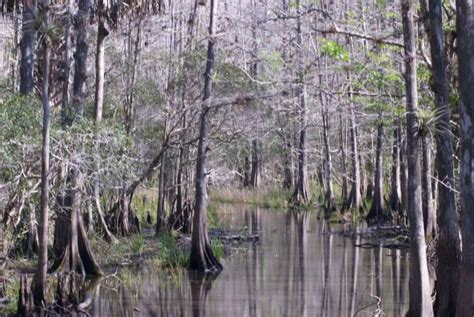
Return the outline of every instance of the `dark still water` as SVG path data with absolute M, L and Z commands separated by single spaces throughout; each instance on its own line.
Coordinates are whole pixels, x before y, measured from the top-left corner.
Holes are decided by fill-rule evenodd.
M 389 316 L 400 316 L 406 311 L 408 303 L 408 258 L 406 252 L 379 247 L 371 249 L 355 248 L 353 243 L 360 243 L 359 238 L 345 238 L 336 232 L 342 229 L 336 226 L 330 227 L 313 213 L 304 214 L 274 211 L 243 206 L 222 205 L 219 211 L 219 221 L 233 227 L 247 227 L 250 232 L 260 232 L 260 244 L 252 245 L 248 251 L 235 254 L 226 260 L 224 271 L 214 279 L 208 278 L 192 278 L 186 272 L 173 277 L 145 268 L 132 272 L 132 277 L 126 285 L 112 287 L 112 283 L 103 281 L 94 293 L 93 307 L 90 312 L 92 316 L 293 316 L 368 316 L 382 312 Z

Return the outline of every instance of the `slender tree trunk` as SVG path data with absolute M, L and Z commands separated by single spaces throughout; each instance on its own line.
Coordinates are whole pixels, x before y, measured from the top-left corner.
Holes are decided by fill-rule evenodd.
M 462 260 L 456 316 L 472 316 L 474 312 L 472 304 L 474 272 L 474 214 L 473 210 L 474 200 L 474 187 L 473 183 L 474 167 L 474 88 L 474 72 L 472 71 L 474 56 L 474 9 L 472 1 L 464 0 L 456 0 L 456 6 L 457 22 L 456 20 L 457 40 L 458 69 L 461 123 L 460 131 L 461 139 L 460 167 L 461 193 L 462 246 Z
M 413 0 L 402 0 L 402 17 L 404 34 L 405 50 L 405 71 L 406 93 L 407 123 L 407 150 L 408 172 L 408 196 L 407 213 L 409 218 L 410 228 L 410 295 L 408 316 L 433 316 L 433 309 L 432 305 L 426 253 L 426 247 L 424 235 L 423 218 L 421 203 L 421 184 L 417 114 L 418 110 L 417 99 L 416 43 L 415 36 L 416 33 L 414 21 L 415 7 Z
M 340 129 L 340 151 L 341 155 L 342 177 L 341 199 L 342 202 L 344 202 L 347 200 L 348 196 L 347 173 L 346 160 L 346 144 L 345 139 L 346 141 L 345 123 L 342 118 L 342 112 L 339 117 Z
M 401 202 L 400 169 L 400 145 L 399 141 L 400 127 L 398 120 L 396 121 L 393 133 L 392 158 L 391 181 L 390 207 L 395 214 L 399 213 L 400 204 Z
M 20 28 L 19 21 L 20 17 L 17 15 L 17 11 L 12 13 L 13 25 L 13 44 L 12 51 L 11 76 L 12 88 L 11 92 L 14 94 L 17 93 L 18 87 L 18 73 L 17 75 L 18 67 L 18 51 L 19 45 L 18 41 L 19 31 L 20 33 L 19 26 Z
M 310 199 L 309 186 L 307 172 L 306 134 L 307 127 L 306 98 L 306 89 L 304 77 L 304 57 L 302 48 L 303 42 L 301 22 L 301 19 L 298 15 L 297 22 L 297 41 L 299 61 L 298 82 L 299 117 L 300 115 L 298 158 L 298 173 L 296 186 L 290 201 L 296 205 L 303 205 L 309 203 Z M 299 0 L 296 0 L 296 5 L 299 12 L 300 8 L 300 4 Z
M 430 33 L 429 31 L 432 64 L 433 88 L 435 95 L 435 106 L 440 115 L 437 125 L 435 166 L 439 182 L 437 200 L 437 217 L 438 231 L 436 249 L 438 259 L 444 259 L 437 262 L 436 271 L 437 275 L 435 309 L 437 316 L 454 316 L 456 312 L 456 304 L 459 281 L 459 269 L 461 253 L 458 218 L 457 220 L 453 158 L 453 152 L 449 103 L 449 85 L 446 72 L 447 64 L 446 54 L 444 44 L 443 15 L 442 0 L 431 0 L 429 6 Z
M 202 105 L 200 117 L 200 123 L 198 145 L 198 150 L 196 163 L 195 192 L 195 206 L 192 235 L 190 260 L 189 269 L 204 272 L 218 272 L 222 270 L 222 265 L 214 255 L 210 245 L 207 230 L 207 218 L 206 201 L 207 197 L 206 182 L 206 160 L 208 148 L 209 123 L 208 122 L 209 108 L 211 97 L 213 72 L 215 61 L 215 43 L 216 39 L 215 30 L 215 14 L 217 6 L 217 0 L 210 0 L 209 37 L 207 54 L 207 58 Z
M 323 128 L 324 152 L 325 153 L 324 166 L 324 171 L 326 186 L 326 192 L 325 196 L 326 204 L 326 209 L 330 212 L 335 211 L 336 207 L 335 204 L 335 200 L 332 182 L 332 162 L 330 142 L 329 138 L 330 128 L 329 115 L 327 110 L 324 104 L 322 93 L 320 93 L 320 99 L 322 104 L 323 110 L 322 108 Z
M 69 89 L 70 69 L 70 65 L 72 54 L 72 36 L 71 32 L 72 26 L 72 4 L 73 6 L 72 0 L 68 0 L 65 26 L 64 35 L 64 57 L 63 74 L 62 78 L 63 82 L 62 91 L 62 105 L 61 103 L 62 118 L 66 118 L 69 114 Z
M 109 229 L 107 224 L 105 218 L 100 201 L 100 128 L 102 120 L 104 96 L 105 70 L 105 60 L 104 56 L 105 50 L 105 40 L 108 34 L 108 32 L 105 26 L 103 7 L 104 5 L 103 1 L 100 1 L 98 13 L 99 15 L 95 65 L 96 72 L 94 101 L 95 115 L 95 123 L 94 140 L 95 150 L 94 169 L 93 200 L 97 211 L 98 219 L 104 233 L 105 240 L 109 242 L 116 242 L 115 238 Z
M 20 93 L 24 95 L 31 95 L 34 89 L 34 61 L 36 41 L 36 32 L 34 23 L 36 16 L 36 10 L 37 4 L 36 0 L 23 0 L 22 23 L 22 37 L 20 45 L 21 51 L 20 74 Z
M 376 156 L 376 160 L 374 180 L 374 194 L 372 202 L 371 208 L 367 217 L 369 224 L 373 224 L 385 221 L 388 219 L 387 215 L 385 211 L 385 206 L 383 194 L 384 193 L 383 186 L 383 161 L 382 154 L 384 138 L 384 128 L 382 120 L 382 114 L 379 114 L 379 121 L 377 124 L 377 133 Z
M 105 40 L 109 33 L 105 26 L 105 18 L 100 15 L 98 25 L 98 31 L 96 49 L 96 53 L 95 66 L 96 70 L 95 89 L 95 97 L 94 101 L 95 111 L 95 117 L 96 125 L 100 124 L 102 120 L 103 109 L 104 95 L 105 71 L 105 59 L 104 55 L 105 51 Z M 100 3 L 102 9 L 103 3 L 101 0 Z M 101 10 L 98 11 L 102 14 Z
M 165 191 L 166 181 L 165 168 L 166 156 L 163 156 L 160 166 L 159 173 L 159 186 L 157 203 L 156 228 L 156 233 L 161 232 L 165 225 L 166 213 L 166 199 Z
M 433 203 L 433 196 L 431 178 L 431 167 L 432 163 L 431 156 L 431 136 L 424 136 L 422 140 L 422 154 L 423 158 L 422 171 L 422 201 L 424 224 L 425 232 L 425 236 L 429 237 L 433 237 L 436 232 L 436 216 Z
M 407 214 L 408 188 L 407 183 L 408 185 L 408 180 L 407 157 L 407 145 L 406 138 L 401 139 L 401 135 L 399 141 L 401 146 L 400 153 L 400 179 L 401 197 L 399 215 L 403 223 L 406 223 Z
M 42 131 L 43 135 L 42 154 L 40 210 L 39 241 L 39 246 L 37 267 L 35 279 L 34 292 L 34 301 L 37 306 L 45 306 L 46 285 L 48 258 L 48 233 L 49 211 L 49 200 L 50 186 L 49 182 L 50 166 L 50 141 L 51 119 L 51 113 L 49 97 L 49 75 L 50 59 L 49 38 L 45 36 L 42 43 L 42 67 L 43 79 L 41 92 L 42 94 L 43 118 L 43 127 Z M 42 7 L 43 23 L 44 27 L 48 27 L 49 20 L 48 16 L 49 0 L 42 0 Z
M 352 183 L 350 196 L 347 204 L 347 208 L 351 208 L 355 210 L 359 210 L 361 206 L 361 180 L 360 165 L 358 148 L 357 135 L 354 105 L 351 101 L 350 112 L 350 122 L 351 126 L 350 130 L 351 148 L 351 160 L 352 176 L 351 183 Z

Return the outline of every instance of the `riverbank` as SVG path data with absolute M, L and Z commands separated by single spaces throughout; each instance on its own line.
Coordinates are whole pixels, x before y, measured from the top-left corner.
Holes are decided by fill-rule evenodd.
M 100 267 L 104 270 L 106 276 L 113 276 L 124 282 L 131 278 L 132 273 L 145 268 L 159 272 L 166 272 L 171 275 L 181 275 L 187 268 L 191 245 L 191 235 L 172 231 L 163 232 L 156 236 L 153 224 L 142 227 L 142 232 L 128 237 L 118 239 L 115 243 L 108 243 L 94 235 L 90 240 L 92 248 Z M 0 287 L 4 284 L 0 305 L 0 316 L 11 315 L 16 312 L 20 286 L 20 277 L 22 273 L 32 277 L 36 267 L 36 258 L 28 259 L 20 257 L 8 258 L 0 279 Z M 231 228 L 227 226 L 220 227 L 217 220 L 209 230 L 209 236 L 211 247 L 216 257 L 225 265 L 227 258 L 236 253 L 248 250 L 250 245 L 259 243 L 259 235 L 255 233 L 250 234 L 243 228 Z M 49 293 L 52 300 L 57 282 L 55 275 L 49 275 Z

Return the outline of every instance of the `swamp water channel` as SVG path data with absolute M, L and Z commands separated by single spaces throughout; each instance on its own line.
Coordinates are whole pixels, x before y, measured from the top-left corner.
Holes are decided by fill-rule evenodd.
M 401 316 L 406 312 L 408 305 L 408 255 L 406 251 L 377 247 L 368 249 L 354 246 L 363 242 L 360 237 L 343 237 L 341 225 L 330 225 L 313 213 L 294 213 L 237 205 L 220 205 L 217 218 L 220 223 L 233 228 L 246 228 L 250 234 L 259 233 L 261 242 L 249 246 L 248 250 L 234 254 L 225 260 L 225 270 L 215 278 L 193 277 L 186 272 L 173 275 L 159 274 L 145 267 L 131 271 L 132 275 L 128 282 L 118 287 L 110 287 L 104 279 L 91 295 L 93 301 L 90 316 L 310 316 L 368 316 L 382 312 L 389 316 Z

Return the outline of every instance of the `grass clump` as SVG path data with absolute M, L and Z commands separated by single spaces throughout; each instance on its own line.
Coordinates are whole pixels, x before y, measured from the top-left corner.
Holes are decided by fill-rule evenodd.
M 143 251 L 145 244 L 145 242 L 143 236 L 140 234 L 136 234 L 133 238 L 131 242 L 131 247 L 132 251 L 136 254 L 141 254 Z
M 184 250 L 179 248 L 176 242 L 176 238 L 171 234 L 165 234 L 160 237 L 160 241 L 161 249 L 159 255 L 159 261 L 162 266 L 168 268 L 180 268 L 187 267 L 189 263 L 189 256 L 188 252 Z
M 212 239 L 210 243 L 213 253 L 219 262 L 223 258 L 225 254 L 225 249 L 223 244 L 220 239 Z

